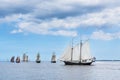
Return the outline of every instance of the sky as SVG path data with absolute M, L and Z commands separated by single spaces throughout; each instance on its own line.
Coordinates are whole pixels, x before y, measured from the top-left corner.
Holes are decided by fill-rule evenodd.
M 98 60 L 103 59 L 107 60 L 109 59 L 113 60 L 114 59 L 120 59 L 120 0 L 28 0 L 0 0 L 0 60 L 8 60 L 13 56 L 19 56 L 22 58 L 23 53 L 25 53 L 29 56 L 29 60 L 34 61 L 36 58 L 36 54 L 39 52 L 41 56 L 41 60 L 45 60 L 49 61 L 51 58 L 52 53 L 55 52 L 57 56 L 57 60 L 68 44 L 71 42 L 72 38 L 76 39 L 75 40 L 79 38 L 83 40 L 88 39 L 89 39 L 90 43 L 91 52 L 93 56 L 95 56 Z

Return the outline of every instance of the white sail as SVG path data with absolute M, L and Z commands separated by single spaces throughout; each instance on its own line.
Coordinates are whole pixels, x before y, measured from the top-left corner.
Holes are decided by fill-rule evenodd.
M 75 61 L 79 61 L 80 59 L 80 45 L 78 43 L 77 45 L 73 47 L 73 53 L 72 60 Z
M 40 59 L 40 54 L 38 52 L 36 60 L 37 61 L 41 60 Z
M 70 45 L 68 45 L 68 46 L 65 50 L 60 58 L 60 60 L 65 61 L 70 61 L 71 59 L 71 49 L 72 49 Z
M 56 61 L 56 56 L 54 52 L 51 59 L 51 61 Z
M 90 48 L 89 43 L 87 40 L 86 42 L 82 44 L 81 59 L 83 60 L 87 59 L 91 59 L 92 57 L 90 52 Z
M 28 56 L 26 54 L 25 58 L 25 62 L 28 62 Z

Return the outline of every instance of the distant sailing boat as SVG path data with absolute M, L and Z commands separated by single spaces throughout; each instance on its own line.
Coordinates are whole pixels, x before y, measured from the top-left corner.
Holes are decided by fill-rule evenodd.
M 51 63 L 56 63 L 56 56 L 54 52 L 51 59 Z
M 10 61 L 10 62 L 14 62 L 14 58 L 16 57 L 13 56 Z
M 20 63 L 20 57 L 17 57 L 16 59 L 16 63 Z
M 61 58 L 59 59 L 65 63 L 65 65 L 91 65 L 92 63 L 93 61 L 94 63 L 93 58 L 90 52 L 89 41 L 87 40 L 84 42 L 83 43 L 81 39 L 80 43 L 74 46 L 73 47 L 73 43 L 71 47 L 70 44 L 64 52 Z
M 38 52 L 37 56 L 36 63 L 40 63 L 41 62 L 40 58 L 40 54 Z
M 23 57 L 23 62 L 28 62 L 28 57 L 24 52 Z

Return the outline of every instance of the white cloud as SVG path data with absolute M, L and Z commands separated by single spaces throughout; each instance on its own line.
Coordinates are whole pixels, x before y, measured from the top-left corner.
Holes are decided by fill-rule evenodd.
M 112 33 L 106 33 L 100 30 L 100 31 L 93 32 L 91 36 L 92 39 L 96 39 L 105 40 L 109 40 L 116 39 L 120 39 L 120 32 Z
M 25 4 L 26 0 L 13 0 L 12 2 L 8 0 L 1 0 L 0 3 L 1 3 L 0 8 L 1 9 L 8 8 L 13 9 L 17 7 L 21 7 L 20 8 L 23 6 L 31 7 L 33 10 L 33 12 L 29 12 L 25 14 L 19 13 L 14 13 L 10 15 L 6 15 L 5 17 L 0 18 L 0 23 L 4 22 L 8 23 L 15 22 L 15 28 L 17 28 L 10 32 L 13 33 L 32 33 L 46 35 L 52 35 L 71 36 L 77 36 L 78 31 L 77 29 L 81 27 L 91 27 L 91 26 L 95 28 L 99 27 L 103 27 L 103 25 L 111 25 L 107 28 L 109 28 L 114 25 L 115 27 L 119 27 L 120 23 L 119 24 L 120 18 L 120 7 L 117 5 L 120 1 L 118 0 L 115 1 L 111 0 L 104 0 L 106 1 L 98 0 L 92 0 L 94 1 L 88 0 L 65 0 L 67 1 L 62 0 L 56 1 L 57 0 L 52 0 L 51 2 L 48 0 L 43 1 L 39 0 L 31 0 Z M 86 11 L 89 13 L 82 14 L 78 13 L 77 15 L 73 16 L 67 16 L 67 15 L 63 18 L 59 18 L 59 16 L 60 14 L 58 13 L 62 13 L 72 11 L 70 12 L 79 11 L 78 6 L 75 5 L 84 6 L 90 6 L 94 7 L 100 5 L 102 6 L 102 4 L 105 8 L 99 11 L 93 12 Z M 98 37 L 103 38 L 105 37 L 102 37 L 103 34 L 106 34 L 107 39 L 111 39 L 114 37 L 108 35 L 112 35 L 104 32 L 103 32 L 98 32 L 100 33 L 95 33 L 92 35 L 96 37 L 96 36 L 100 34 L 101 36 Z M 41 17 L 45 16 L 48 15 L 45 19 L 42 19 Z M 119 35 L 115 33 L 117 37 Z M 12 6 L 10 6 L 14 4 L 16 5 Z M 51 16 L 51 18 L 47 18 L 50 16 Z M 111 7 L 108 6 L 111 4 Z M 56 15 L 57 16 L 52 16 L 52 15 Z M 39 16 L 40 18 L 38 18 Z M 31 4 L 33 5 L 30 5 Z
M 34 33 L 39 34 L 51 35 L 55 35 L 68 36 L 77 36 L 77 32 L 75 31 L 64 29 L 63 29 L 59 26 L 55 26 L 55 24 L 58 25 L 60 24 L 54 23 L 56 24 L 51 23 L 53 24 L 47 22 L 43 22 L 39 24 L 38 22 L 38 24 L 31 22 L 27 22 L 25 23 L 21 23 L 18 25 L 20 29 L 24 30 L 25 31 Z M 54 29 L 56 30 L 53 30 Z
M 92 25 L 98 25 L 96 26 L 107 24 L 117 24 L 118 26 L 120 19 L 120 7 L 116 7 L 118 8 L 106 9 L 101 12 L 93 13 L 91 15 L 91 13 L 83 17 L 86 17 L 84 18 L 83 19 L 81 23 L 83 24 Z
M 14 15 L 6 16 L 2 18 L 0 18 L 0 23 L 6 22 L 7 23 L 14 22 L 18 22 L 22 16 L 21 14 L 16 14 Z
M 63 30 L 60 30 L 56 31 L 48 31 L 47 35 L 48 33 L 54 35 L 67 36 L 77 36 L 77 32 L 75 31 L 71 31 Z
M 16 34 L 14 33 L 19 33 L 24 32 L 20 29 L 18 30 L 14 30 L 9 33 Z
M 91 13 L 81 16 L 72 17 L 68 17 L 63 19 L 60 19 L 54 18 L 49 21 L 42 21 L 42 23 L 39 23 L 43 26 L 53 27 L 56 28 L 61 28 L 59 27 L 70 29 L 75 29 L 79 27 L 90 26 L 97 26 L 99 27 L 105 24 L 112 25 L 119 25 L 120 17 L 120 7 L 118 7 L 116 8 L 110 9 L 106 9 L 100 12 Z
M 95 27 L 103 27 L 101 26 L 105 24 L 109 25 L 119 25 L 120 17 L 120 7 L 116 7 L 118 8 L 108 9 L 106 9 L 100 12 L 85 14 L 87 15 L 73 17 L 69 17 L 62 19 L 57 18 L 53 18 L 49 20 L 50 19 L 46 20 L 38 19 L 33 16 L 30 14 L 22 15 L 24 14 L 17 14 L 10 16 L 6 16 L 5 18 L 1 18 L 0 21 L 1 22 L 16 22 L 16 26 L 14 26 L 18 29 L 16 30 L 14 30 L 10 33 L 17 33 L 21 32 L 25 33 L 27 32 L 39 34 L 59 35 L 66 36 L 76 36 L 77 34 L 77 28 L 82 27 L 92 26 Z M 112 26 L 108 26 L 110 27 Z

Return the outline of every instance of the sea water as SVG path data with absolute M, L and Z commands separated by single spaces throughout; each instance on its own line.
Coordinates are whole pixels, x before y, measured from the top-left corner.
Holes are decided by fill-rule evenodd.
M 85 66 L 75 65 L 69 66 L 71 65 L 64 65 L 64 63 L 63 62 L 51 63 L 46 61 L 46 62 L 37 63 L 33 62 L 23 63 L 24 62 L 20 63 L 16 63 L 4 62 L 0 62 L 0 80 L 120 80 L 120 62 L 118 61 L 106 61 L 96 62 L 90 66 Z

